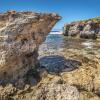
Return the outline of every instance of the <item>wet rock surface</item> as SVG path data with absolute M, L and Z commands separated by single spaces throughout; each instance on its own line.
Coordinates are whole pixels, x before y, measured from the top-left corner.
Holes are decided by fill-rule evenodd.
M 79 68 L 79 66 L 83 65 L 81 63 L 81 62 L 75 60 L 69 59 L 65 59 L 64 57 L 57 55 L 52 56 L 54 55 L 50 56 L 46 56 L 42 58 L 39 59 L 40 64 L 40 68 L 45 68 L 49 73 L 54 74 L 58 74 L 62 72 L 67 72 L 72 71 Z

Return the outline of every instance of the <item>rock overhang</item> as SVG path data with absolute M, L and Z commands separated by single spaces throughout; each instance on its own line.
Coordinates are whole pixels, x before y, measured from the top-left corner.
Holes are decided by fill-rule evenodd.
M 3 81 L 4 83 L 17 81 L 18 79 L 23 77 L 27 72 L 33 68 L 37 62 L 38 52 L 38 48 L 40 44 L 44 41 L 47 35 L 58 20 L 62 19 L 61 18 L 58 14 L 54 13 L 38 13 L 28 12 L 24 12 L 8 11 L 8 12 L 0 14 L 0 80 L 1 84 Z

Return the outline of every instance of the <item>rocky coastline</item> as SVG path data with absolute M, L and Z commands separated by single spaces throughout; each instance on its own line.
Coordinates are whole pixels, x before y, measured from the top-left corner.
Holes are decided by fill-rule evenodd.
M 13 11 L 8 11 L 5 13 L 0 13 L 0 85 L 1 83 L 0 92 L 0 100 L 1 100 L 2 96 L 4 95 L 5 100 L 7 100 L 9 99 L 5 97 L 13 93 L 10 94 L 10 90 L 13 92 L 17 90 L 15 88 L 13 91 L 13 85 L 18 88 L 22 88 L 25 87 L 26 82 L 25 84 L 26 77 L 28 73 L 31 70 L 35 68 L 35 67 L 38 63 L 37 56 L 38 58 L 38 48 L 40 44 L 44 41 L 47 35 L 55 24 L 56 24 L 57 21 L 61 19 L 62 18 L 55 13 L 43 13 L 23 12 L 18 12 L 11 10 Z M 13 84 L 7 87 L 10 88 L 5 92 L 6 87 L 3 92 L 2 88 L 3 89 L 2 85 L 3 86 L 5 87 L 8 84 Z M 8 90 L 8 94 L 7 92 Z
M 96 39 L 100 34 L 100 17 L 96 17 L 98 18 L 89 19 L 89 20 L 78 21 L 70 23 L 64 25 L 63 29 L 63 33 L 65 36 L 78 37 L 88 39 Z
M 39 46 L 45 41 L 46 37 L 53 27 L 61 18 L 58 14 L 52 13 L 44 13 L 24 12 L 9 11 L 5 13 L 0 13 L 0 100 L 100 100 L 100 50 L 96 51 L 94 55 L 94 51 L 89 51 L 88 53 L 82 49 L 74 49 L 74 50 L 70 48 L 64 49 L 58 54 L 60 55 L 50 55 L 46 54 L 46 51 L 43 52 L 44 56 L 39 59 L 38 57 L 39 55 L 38 50 L 40 53 L 39 48 Z M 74 24 L 68 24 L 64 26 L 64 35 L 69 36 L 74 36 L 79 35 L 80 37 L 85 38 L 96 38 L 94 35 L 92 36 L 86 34 L 86 36 L 83 35 L 84 31 L 81 31 L 81 36 L 79 34 L 81 29 L 81 26 L 78 30 L 78 28 L 81 24 L 80 24 L 79 23 L 77 27 L 76 21 Z M 86 27 L 88 28 L 87 32 L 90 32 L 90 28 L 91 24 L 90 23 L 92 22 L 88 22 L 84 25 L 82 24 L 86 33 Z M 97 25 L 95 29 L 91 30 L 92 31 L 97 31 L 96 35 L 97 34 L 99 34 L 98 31 L 98 23 L 93 23 L 93 25 Z M 72 30 L 76 30 L 75 31 L 75 33 L 72 33 Z M 71 32 L 71 34 L 69 34 L 69 33 L 69 28 Z M 75 25 L 75 29 L 71 28 L 74 27 Z M 99 40 L 98 45 L 100 42 Z

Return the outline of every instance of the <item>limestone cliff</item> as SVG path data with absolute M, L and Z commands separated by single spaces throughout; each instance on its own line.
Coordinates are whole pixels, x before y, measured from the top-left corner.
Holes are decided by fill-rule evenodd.
M 82 38 L 85 38 L 90 39 L 88 38 L 92 39 L 90 38 L 95 39 L 98 37 L 100 30 L 100 17 L 96 17 L 98 18 L 95 18 L 87 20 L 80 21 L 74 22 L 67 24 L 64 25 L 63 30 L 63 34 L 66 36 L 78 36 Z
M 0 13 L 0 84 L 3 83 L 7 83 L 9 82 L 16 83 L 14 82 L 22 78 L 30 69 L 34 68 L 36 63 L 37 63 L 37 59 L 38 53 L 37 53 L 39 45 L 45 40 L 46 36 L 50 31 L 52 28 L 60 18 L 57 14 L 53 13 L 43 13 L 45 14 L 29 12 L 23 12 L 9 11 L 5 13 Z

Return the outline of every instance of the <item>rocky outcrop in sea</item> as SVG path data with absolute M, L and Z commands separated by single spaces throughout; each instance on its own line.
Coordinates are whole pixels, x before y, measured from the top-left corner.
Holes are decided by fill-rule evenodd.
M 64 25 L 63 30 L 63 34 L 66 36 L 73 36 L 71 37 L 77 36 L 81 38 L 92 39 L 96 39 L 100 33 L 100 17 L 96 17 L 98 18 L 88 19 L 90 20 L 80 21 L 74 22 L 67 24 Z

